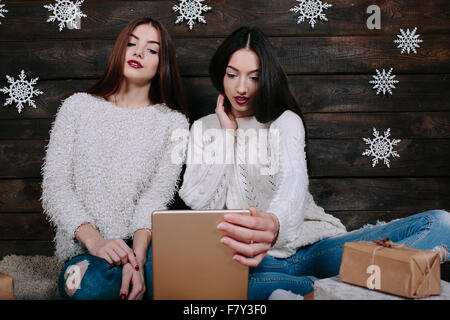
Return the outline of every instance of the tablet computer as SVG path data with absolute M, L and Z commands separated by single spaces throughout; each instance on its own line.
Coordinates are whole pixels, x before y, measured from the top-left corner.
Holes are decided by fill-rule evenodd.
M 217 228 L 218 224 L 224 220 L 224 213 L 237 213 L 250 215 L 250 210 L 170 210 L 166 211 L 153 211 L 152 216 L 152 255 L 153 295 L 155 300 L 246 300 L 248 293 L 249 268 L 232 259 L 235 251 L 220 242 L 223 232 Z

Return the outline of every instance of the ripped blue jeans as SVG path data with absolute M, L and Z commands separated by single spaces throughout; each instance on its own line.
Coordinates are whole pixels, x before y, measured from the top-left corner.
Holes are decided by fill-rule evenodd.
M 282 259 L 266 256 L 258 266 L 250 269 L 249 294 L 249 299 L 256 299 L 260 300 L 267 299 L 272 292 L 277 289 L 288 290 L 297 294 L 304 295 L 313 291 L 314 280 L 335 276 L 339 274 L 340 264 L 343 251 L 343 247 L 346 242 L 377 240 L 381 238 L 387 238 L 396 243 L 402 243 L 407 247 L 428 250 L 434 250 L 440 252 L 441 263 L 449 261 L 448 247 L 450 249 L 450 212 L 442 210 L 430 210 L 386 223 L 369 226 L 340 235 L 327 238 L 310 245 L 299 248 L 295 254 L 290 257 Z

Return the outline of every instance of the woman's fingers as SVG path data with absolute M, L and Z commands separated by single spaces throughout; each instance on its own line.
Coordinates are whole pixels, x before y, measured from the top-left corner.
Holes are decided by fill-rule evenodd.
M 256 242 L 248 244 L 238 241 L 224 235 L 220 240 L 223 244 L 232 249 L 237 253 L 249 258 L 257 256 L 262 253 L 266 253 L 270 248 L 270 244 L 263 242 L 260 243 Z
M 252 258 L 248 258 L 238 254 L 233 255 L 233 259 L 242 264 L 246 266 L 253 267 L 255 267 L 259 265 L 264 257 L 266 256 L 266 253 L 262 253 Z
M 115 264 L 114 263 L 110 257 L 107 252 L 104 253 L 99 255 L 99 257 L 105 260 L 111 265 Z
M 221 222 L 218 227 L 218 228 L 234 239 L 245 243 L 249 243 L 250 241 L 259 242 L 265 242 L 270 243 L 273 239 L 274 235 L 270 231 L 250 229 L 250 228 L 237 225 L 226 222 Z
M 128 296 L 128 300 L 134 300 L 142 298 L 143 294 L 145 291 L 145 286 L 143 282 L 139 277 L 139 276 L 138 272 L 134 271 L 132 276 L 131 283 L 132 287 L 131 291 Z
M 269 217 L 252 216 L 235 213 L 229 213 L 224 216 L 225 221 L 230 223 L 248 228 L 256 230 L 270 230 L 273 226 L 273 220 Z
M 116 245 L 111 248 L 114 252 L 119 258 L 120 260 L 120 264 L 122 265 L 126 265 L 124 264 L 128 263 L 128 258 L 126 253 L 121 247 Z
M 112 248 L 108 248 L 107 250 L 107 254 L 110 258 L 112 260 L 112 264 L 117 265 L 122 265 L 120 257 L 118 256 Z
M 225 113 L 224 102 L 224 96 L 221 94 L 219 94 L 217 100 L 215 112 L 217 113 L 221 113 L 221 112 Z
M 120 292 L 120 297 L 122 300 L 128 298 L 129 290 L 130 283 L 132 278 L 132 273 L 131 264 L 129 268 L 125 265 L 122 270 L 122 282 Z
M 124 264 L 128 262 L 132 263 L 131 264 L 135 269 L 137 271 L 139 270 L 139 266 L 134 252 L 122 239 L 118 239 L 117 243 L 121 248 L 123 251 L 124 257 L 121 256 L 123 262 L 124 260 L 126 261 L 122 263 Z

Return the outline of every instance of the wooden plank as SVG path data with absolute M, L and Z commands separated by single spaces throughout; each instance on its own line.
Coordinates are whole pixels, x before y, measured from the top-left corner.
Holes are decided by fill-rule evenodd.
M 0 216 L 0 240 L 42 240 L 51 241 L 55 235 L 55 231 L 51 225 L 46 219 L 45 215 L 41 213 L 12 214 L 6 213 L 2 213 Z
M 390 163 L 390 168 L 385 167 L 381 159 L 376 166 L 372 168 L 372 157 L 362 156 L 363 152 L 370 147 L 360 138 L 358 139 L 335 140 L 325 139 L 308 139 L 306 148 L 310 177 L 326 177 L 385 176 L 394 177 L 417 176 L 450 176 L 450 139 L 422 139 L 418 140 L 404 139 L 392 148 L 401 156 L 397 158 L 389 157 Z M 48 142 L 44 140 L 0 140 L 0 178 L 40 178 L 45 151 Z M 372 132 L 369 128 L 364 137 L 373 139 Z M 398 139 L 394 131 L 389 139 Z M 382 136 L 384 131 L 379 131 Z
M 357 137 L 367 137 L 372 136 L 372 127 L 377 128 L 382 134 L 387 128 L 391 128 L 391 135 L 398 139 L 417 139 L 440 138 L 450 138 L 450 112 L 392 112 L 390 113 L 308 113 L 304 115 L 304 119 L 307 130 L 308 138 L 333 139 L 349 139 Z
M 395 138 L 405 139 L 435 139 L 450 138 L 450 112 L 391 112 L 389 113 L 305 113 L 303 117 L 308 139 L 351 139 L 372 136 L 372 127 L 377 128 L 380 132 L 391 127 L 391 133 L 395 134 Z M 48 140 L 50 131 L 54 118 L 49 119 L 0 120 L 0 140 Z
M 289 74 L 331 74 L 336 73 L 349 74 L 356 73 L 375 74 L 375 69 L 385 69 L 394 68 L 393 74 L 410 73 L 450 73 L 449 42 L 443 42 L 442 35 L 428 35 L 426 39 L 427 46 L 423 47 L 416 55 L 401 55 L 394 43 L 391 36 L 369 37 L 356 36 L 340 37 L 281 37 L 269 38 L 285 71 Z M 19 74 L 21 69 L 25 69 L 32 76 L 42 79 L 99 78 L 104 71 L 113 44 L 112 40 L 52 41 L 42 41 L 37 42 L 4 42 L 0 48 L 0 60 L 2 64 L 3 74 L 14 76 Z M 181 74 L 187 76 L 208 76 L 209 60 L 223 39 L 217 38 L 202 38 L 194 41 L 190 39 L 175 39 Z
M 24 240 L 17 240 L 15 241 L 8 240 L 4 241 L 0 241 L 0 259 L 7 255 L 36 255 L 53 256 L 55 248 L 54 247 L 54 243 L 50 241 L 44 241 L 32 240 L 28 241 Z
M 310 190 L 319 205 L 327 211 L 359 210 L 366 211 L 413 211 L 417 212 L 424 209 L 441 208 L 450 208 L 450 199 L 447 194 L 450 189 L 450 178 L 446 177 L 430 178 L 310 178 Z M 11 213 L 42 212 L 42 207 L 39 199 L 42 193 L 40 180 L 36 179 L 16 180 L 0 179 L 0 212 Z
M 336 35 L 366 35 L 397 34 L 400 28 L 407 26 L 420 25 L 419 34 L 445 32 L 450 28 L 448 11 L 441 9 L 447 6 L 446 0 L 439 0 L 423 2 L 418 0 L 374 2 L 370 0 L 344 0 L 332 3 L 333 7 L 323 11 L 329 22 L 318 21 L 313 29 L 307 21 L 297 24 L 298 15 L 289 10 L 299 4 L 291 0 L 251 1 L 228 0 L 224 1 L 204 2 L 214 8 L 205 14 L 206 24 L 196 22 L 193 29 L 189 30 L 185 22 L 175 26 L 177 13 L 173 12 L 174 1 L 85 1 L 81 8 L 87 17 L 82 19 L 81 30 L 70 30 L 66 28 L 60 33 L 57 23 L 46 23 L 46 19 L 51 13 L 42 6 L 49 1 L 6 1 L 8 10 L 7 19 L 2 24 L 5 40 L 26 39 L 32 40 L 42 38 L 50 39 L 71 38 L 115 38 L 123 27 L 130 21 L 136 17 L 136 13 L 149 14 L 163 24 L 173 37 L 183 37 L 226 36 L 239 26 L 246 25 L 257 26 L 269 35 Z M 368 7 L 375 4 L 381 8 L 381 29 L 368 30 L 366 22 L 369 16 L 366 12 Z
M 325 178 L 323 179 L 310 179 L 310 191 L 319 206 L 321 206 L 327 211 L 359 210 L 376 211 L 392 210 L 393 211 L 411 211 L 418 212 L 431 209 L 450 209 L 450 199 L 448 196 L 448 190 L 450 190 L 450 178 L 341 178 Z
M 373 157 L 364 156 L 360 155 L 367 149 L 371 147 L 362 141 L 333 140 L 309 140 L 307 147 L 307 151 L 308 163 L 311 177 L 351 177 L 384 176 L 388 177 L 429 176 L 450 176 L 450 140 L 412 140 L 404 139 L 392 149 L 398 152 L 400 158 L 389 157 L 390 165 L 390 169 L 380 160 L 376 166 L 372 168 L 372 161 Z
M 18 180 L 0 179 L 0 212 L 6 212 L 10 213 L 19 212 L 41 212 L 43 211 L 40 199 L 42 194 L 41 179 L 32 179 Z
M 290 87 L 304 113 L 331 112 L 412 112 L 449 111 L 450 91 L 446 89 L 450 86 L 450 77 L 447 73 L 440 75 L 399 75 L 400 82 L 394 90 L 392 95 L 378 97 L 369 82 L 373 75 L 293 75 L 288 77 Z M 39 80 L 37 87 L 45 93 L 35 98 L 37 109 L 31 108 L 27 104 L 19 115 L 14 105 L 3 107 L 0 113 L 0 119 L 27 119 L 50 118 L 54 117 L 63 99 L 76 92 L 84 92 L 97 81 L 91 80 Z M 218 94 L 208 77 L 183 77 L 183 85 L 188 105 L 191 110 L 193 120 L 214 112 Z M 0 130 L 0 137 L 11 136 L 6 129 L 2 129 L 3 125 L 12 127 L 6 123 L 1 121 Z M 6 102 L 7 95 L 0 94 L 0 107 Z M 31 139 L 39 137 L 24 133 L 18 134 Z M 0 87 L 6 86 L 6 82 L 0 82 Z

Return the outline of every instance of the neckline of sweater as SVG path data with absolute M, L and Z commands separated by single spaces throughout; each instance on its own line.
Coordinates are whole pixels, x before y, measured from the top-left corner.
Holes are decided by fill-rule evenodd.
M 155 104 L 148 105 L 144 106 L 134 109 L 129 109 L 118 106 L 109 101 L 104 98 L 91 95 L 93 97 L 99 100 L 106 105 L 113 108 L 114 109 L 122 111 L 131 113 L 135 113 L 140 111 L 148 109 L 150 111 L 154 109 L 164 108 L 164 105 L 159 103 Z

